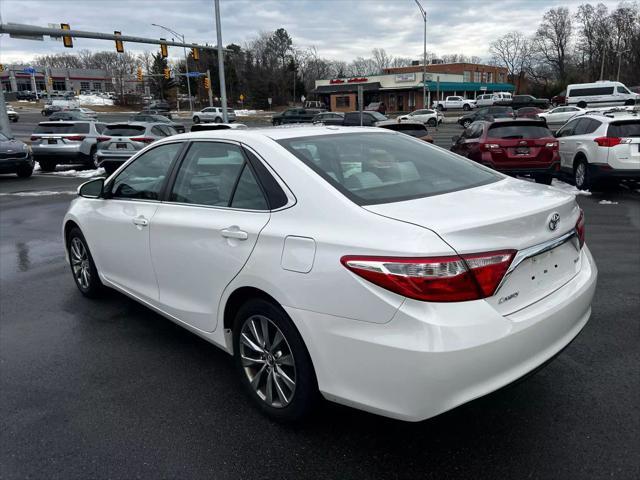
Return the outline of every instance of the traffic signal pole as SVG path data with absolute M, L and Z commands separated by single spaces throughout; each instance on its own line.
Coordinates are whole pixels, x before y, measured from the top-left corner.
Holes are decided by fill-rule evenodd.
M 224 63 L 221 28 L 220 11 L 219 0 L 215 0 L 214 3 L 217 37 L 218 64 L 221 99 L 223 116 L 223 121 L 228 124 L 227 101 L 224 67 Z
M 4 95 L 4 89 L 0 84 L 0 132 L 4 133 L 7 137 L 11 138 L 13 137 L 11 131 L 10 127 L 10 123 L 7 112 Z
M 208 79 L 208 83 L 209 87 L 208 90 L 209 106 L 212 107 L 213 105 L 213 98 L 211 86 L 211 80 L 210 71 L 208 68 L 206 75 Z

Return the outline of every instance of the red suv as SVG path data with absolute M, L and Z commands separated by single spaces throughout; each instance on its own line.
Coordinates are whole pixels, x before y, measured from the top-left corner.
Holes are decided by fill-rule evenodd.
M 525 175 L 533 177 L 537 183 L 550 184 L 554 175 L 559 171 L 560 165 L 558 142 L 543 121 L 526 119 L 498 119 L 493 122 L 485 121 L 478 121 L 473 123 L 458 137 L 453 137 L 451 151 L 506 174 L 513 175 Z

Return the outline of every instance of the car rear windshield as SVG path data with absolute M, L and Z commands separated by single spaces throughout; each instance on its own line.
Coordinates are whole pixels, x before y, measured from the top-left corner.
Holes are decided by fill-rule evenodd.
M 620 121 L 610 124 L 608 128 L 608 137 L 640 137 L 640 120 L 629 120 L 627 121 Z
M 90 133 L 90 127 L 88 123 L 65 123 L 57 122 L 55 123 L 51 123 L 39 124 L 35 129 L 34 133 L 41 134 L 60 134 L 83 133 Z
M 107 126 L 103 132 L 104 135 L 111 136 L 118 136 L 127 137 L 136 136 L 145 133 L 145 126 L 127 125 L 118 125 L 116 126 Z
M 434 147 L 403 134 L 362 132 L 303 137 L 279 140 L 281 145 L 355 203 L 362 205 L 388 203 L 436 195 L 469 188 L 497 181 L 502 178 L 499 174 L 445 150 Z
M 489 126 L 487 136 L 491 138 L 510 139 L 533 139 L 549 137 L 553 136 L 549 129 L 540 125 L 526 124 L 513 124 L 497 123 Z
M 420 125 L 404 124 L 396 124 L 398 125 L 393 125 L 382 127 L 389 130 L 398 131 L 411 136 L 416 137 L 422 137 L 428 134 L 426 127 Z

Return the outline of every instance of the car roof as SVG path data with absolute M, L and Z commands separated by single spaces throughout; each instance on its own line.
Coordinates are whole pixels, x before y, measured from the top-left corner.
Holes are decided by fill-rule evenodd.
M 640 115 L 627 111 L 616 111 L 612 112 L 587 112 L 581 115 L 576 116 L 571 118 L 571 120 L 579 118 L 592 118 L 600 121 L 604 123 L 610 123 L 615 121 L 626 120 L 640 120 Z

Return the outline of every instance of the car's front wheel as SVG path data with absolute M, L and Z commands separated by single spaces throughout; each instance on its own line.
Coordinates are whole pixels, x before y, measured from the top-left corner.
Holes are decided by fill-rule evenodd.
M 35 168 L 31 165 L 26 165 L 28 166 L 22 166 L 18 167 L 17 172 L 16 171 L 18 177 L 23 178 L 27 178 L 31 176 L 33 172 L 33 168 Z
M 200 123 L 200 118 L 198 116 L 194 116 L 193 119 L 193 123 L 197 124 Z
M 214 121 L 214 123 L 222 123 L 222 118 L 220 117 L 216 117 Z
M 466 104 L 463 105 L 463 110 L 465 111 L 469 111 L 471 109 L 470 105 Z
M 432 118 L 431 118 L 427 121 L 427 125 L 432 127 L 436 126 L 436 119 Z
M 235 362 L 241 381 L 253 400 L 261 410 L 274 419 L 286 421 L 293 421 L 301 419 L 311 411 L 319 397 L 316 377 L 310 357 L 302 338 L 288 316 L 281 307 L 263 298 L 256 298 L 250 300 L 242 306 L 236 314 L 233 332 Z
M 69 260 L 74 280 L 77 287 L 83 295 L 92 298 L 98 297 L 103 293 L 104 287 L 98 276 L 98 272 L 84 237 L 79 228 L 72 228 L 67 237 L 67 245 Z

